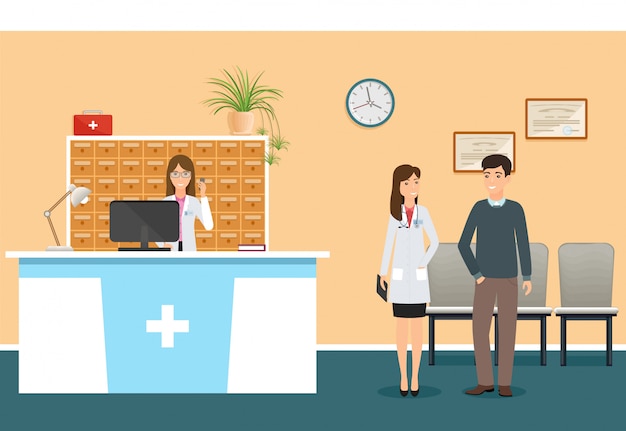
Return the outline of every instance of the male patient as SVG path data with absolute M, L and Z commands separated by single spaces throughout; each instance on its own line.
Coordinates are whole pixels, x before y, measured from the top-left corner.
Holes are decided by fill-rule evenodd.
M 462 257 L 468 269 L 476 281 L 472 316 L 473 334 L 478 386 L 465 392 L 471 396 L 494 391 L 494 383 L 489 340 L 489 333 L 494 305 L 497 297 L 499 334 L 498 346 L 499 354 L 498 386 L 499 396 L 512 397 L 511 386 L 516 330 L 518 294 L 518 279 L 517 254 L 518 250 L 524 289 L 527 296 L 532 291 L 530 250 L 526 222 L 523 208 L 518 202 L 504 198 L 504 188 L 510 182 L 511 162 L 505 155 L 493 154 L 484 158 L 482 164 L 484 183 L 488 193 L 488 199 L 476 202 L 468 217 L 458 245 Z M 476 230 L 476 257 L 472 252 L 470 244 Z

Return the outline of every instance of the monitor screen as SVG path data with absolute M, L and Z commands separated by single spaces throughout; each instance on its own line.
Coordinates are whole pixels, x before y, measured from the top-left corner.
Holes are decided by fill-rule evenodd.
M 175 201 L 111 201 L 110 206 L 110 240 L 116 242 L 140 242 L 140 248 L 119 248 L 119 250 L 169 250 L 169 248 L 150 248 L 148 242 L 173 242 L 179 240 L 179 204 Z

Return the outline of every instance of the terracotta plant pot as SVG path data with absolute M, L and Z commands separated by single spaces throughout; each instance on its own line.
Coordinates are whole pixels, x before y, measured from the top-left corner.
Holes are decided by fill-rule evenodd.
M 251 112 L 242 112 L 232 111 L 228 113 L 228 124 L 232 135 L 251 135 L 254 124 L 254 114 Z

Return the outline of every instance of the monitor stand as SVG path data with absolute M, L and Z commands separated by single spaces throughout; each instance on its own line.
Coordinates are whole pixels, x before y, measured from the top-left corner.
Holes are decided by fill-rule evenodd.
M 118 248 L 118 251 L 171 251 L 171 248 L 167 247 L 150 247 L 148 246 L 148 242 L 141 242 L 141 246 L 136 248 L 132 247 L 122 247 Z

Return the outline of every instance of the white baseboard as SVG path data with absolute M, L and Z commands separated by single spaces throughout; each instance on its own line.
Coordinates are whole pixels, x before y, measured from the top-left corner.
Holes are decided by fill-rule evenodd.
M 0 351 L 18 351 L 19 349 L 19 345 L 17 344 L 0 344 Z

